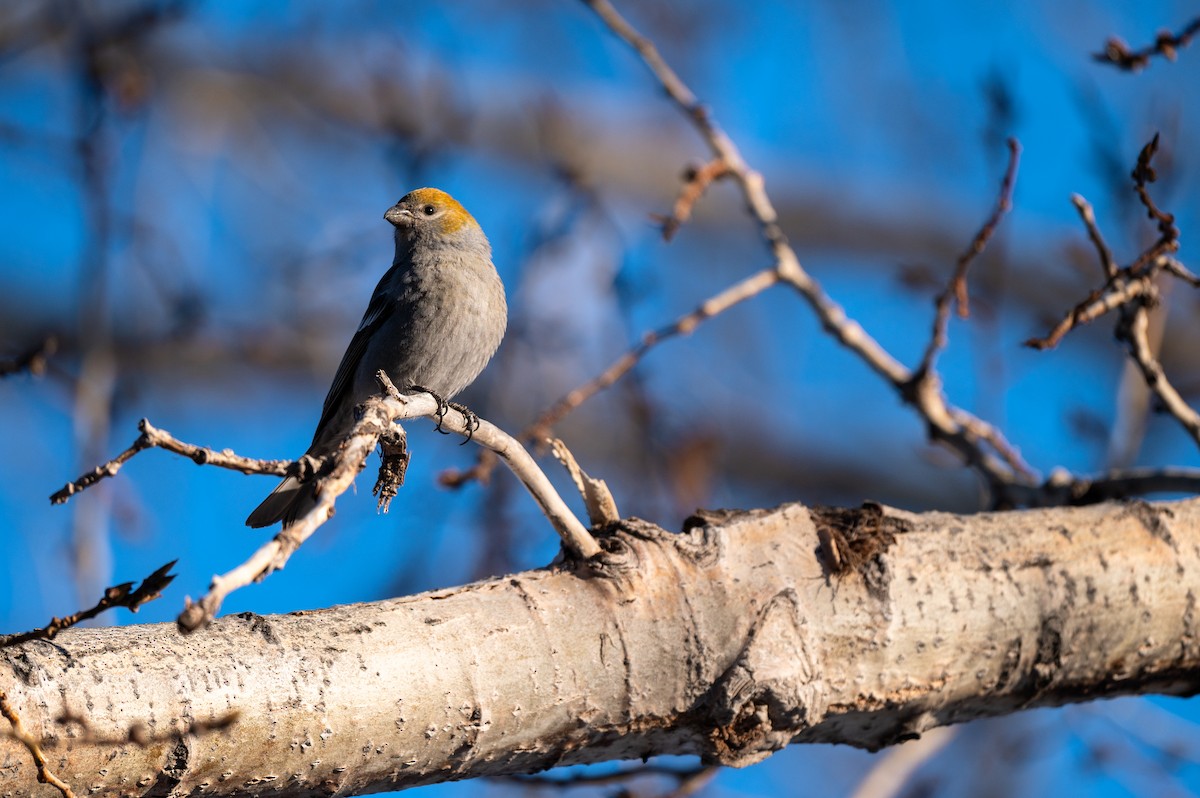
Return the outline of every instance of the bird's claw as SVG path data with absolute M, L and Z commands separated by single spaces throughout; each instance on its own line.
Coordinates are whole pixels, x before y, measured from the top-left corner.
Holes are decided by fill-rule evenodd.
M 435 415 L 437 422 L 435 429 L 443 434 L 450 434 L 442 428 L 442 426 L 446 412 L 450 409 L 451 405 L 438 393 L 423 386 L 415 385 L 410 386 L 410 391 L 427 393 L 434 398 L 437 403 L 437 409 Z
M 466 406 L 459 403 L 450 402 L 449 406 L 457 411 L 463 416 L 466 430 L 466 437 L 460 445 L 464 445 L 472 440 L 474 432 L 480 428 L 480 420 L 477 414 Z

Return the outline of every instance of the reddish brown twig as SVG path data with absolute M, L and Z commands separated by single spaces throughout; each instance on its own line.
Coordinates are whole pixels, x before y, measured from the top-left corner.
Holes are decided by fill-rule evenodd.
M 728 165 L 718 157 L 699 167 L 689 166 L 685 171 L 683 177 L 684 183 L 675 202 L 670 216 L 657 216 L 653 217 L 660 225 L 664 240 L 670 241 L 681 226 L 689 220 L 695 203 L 701 198 L 709 186 L 716 180 L 729 174 Z
M 1186 47 L 1200 31 L 1200 16 L 1190 22 L 1177 35 L 1165 30 L 1158 33 L 1153 44 L 1136 50 L 1131 50 L 1127 44 L 1118 37 L 1110 37 L 1107 41 L 1103 52 L 1093 54 L 1093 59 L 1099 62 L 1111 64 L 1125 71 L 1136 72 L 1148 66 L 1153 56 L 1159 55 L 1170 61 L 1176 60 L 1178 50 Z
M 1157 173 L 1152 164 L 1152 160 L 1159 147 L 1159 134 L 1155 133 L 1152 139 L 1141 150 L 1131 176 L 1134 181 L 1134 188 L 1142 205 L 1146 208 L 1148 217 L 1155 221 L 1160 235 L 1159 239 L 1142 253 L 1129 268 L 1133 274 L 1140 274 L 1152 261 L 1156 261 L 1160 256 L 1176 251 L 1178 247 L 1179 230 L 1174 225 L 1174 215 L 1163 211 L 1157 207 L 1150 195 L 1147 186 L 1157 179 Z
M 1127 327 L 1134 307 L 1143 308 L 1157 302 L 1157 291 L 1151 279 L 1160 271 L 1165 271 L 1193 285 L 1200 285 L 1200 281 L 1179 262 L 1169 256 L 1178 249 L 1179 230 L 1174 224 L 1174 216 L 1158 207 L 1149 193 L 1148 185 L 1158 178 L 1151 161 L 1159 148 L 1160 137 L 1157 133 L 1140 151 L 1131 174 L 1139 200 L 1157 226 L 1159 238 L 1137 256 L 1129 266 L 1120 269 L 1098 228 L 1091 205 L 1080 195 L 1073 195 L 1072 200 L 1096 249 L 1106 280 L 1104 287 L 1093 291 L 1079 303 L 1043 338 L 1029 338 L 1024 345 L 1041 350 L 1055 347 L 1066 334 L 1079 325 L 1092 321 L 1113 310 L 1121 309 L 1122 322 L 1118 332 Z M 1143 370 L 1155 371 L 1149 364 L 1145 364 Z
M 923 379 L 932 369 L 937 355 L 947 344 L 947 329 L 949 321 L 951 300 L 956 301 L 959 318 L 969 317 L 969 296 L 967 280 L 967 272 L 971 263 L 983 252 L 998 226 L 1004 214 L 1010 210 L 1021 150 L 1019 142 L 1011 136 L 1007 141 L 1009 152 L 1009 161 L 994 208 L 965 251 L 959 256 L 952 276 L 946 287 L 935 299 L 935 316 L 932 334 L 920 364 L 912 379 Z
M 49 769 L 47 760 L 37 740 L 25 730 L 22 721 L 10 703 L 4 690 L 0 688 L 0 714 L 6 718 L 12 727 L 13 736 L 23 744 L 30 753 L 35 763 L 38 781 L 42 783 L 50 784 L 60 792 L 64 798 L 76 798 L 72 789 Z
M 107 588 L 98 603 L 94 607 L 60 618 L 55 616 L 45 627 L 0 638 L 0 648 L 13 646 L 35 639 L 52 640 L 60 631 L 97 616 L 110 609 L 122 607 L 136 613 L 141 606 L 160 597 L 162 592 L 176 576 L 168 573 L 177 561 L 172 560 L 144 578 L 136 590 L 131 581 Z

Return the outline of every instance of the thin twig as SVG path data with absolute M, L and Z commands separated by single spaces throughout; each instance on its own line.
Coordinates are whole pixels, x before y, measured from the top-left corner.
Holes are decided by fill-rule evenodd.
M 552 454 L 566 469 L 582 498 L 590 521 L 593 527 L 601 526 L 617 522 L 621 517 L 612 494 L 604 480 L 591 477 L 585 472 L 562 440 L 555 438 L 549 441 Z
M 1160 138 L 1156 132 L 1152 139 L 1141 150 L 1131 176 L 1134 181 L 1134 189 L 1141 203 L 1146 209 L 1149 218 L 1155 221 L 1160 234 L 1159 240 L 1145 250 L 1129 268 L 1134 275 L 1139 274 L 1163 255 L 1176 251 L 1178 247 L 1179 230 L 1174 224 L 1174 215 L 1166 212 L 1157 207 L 1148 191 L 1148 184 L 1156 181 L 1158 175 L 1151 162 L 1158 149 Z
M 1131 50 L 1125 42 L 1116 37 L 1111 37 L 1107 40 L 1104 51 L 1093 55 L 1093 59 L 1099 62 L 1111 64 L 1125 71 L 1136 72 L 1148 66 L 1153 56 L 1160 55 L 1171 61 L 1176 60 L 1178 50 L 1187 46 L 1200 31 L 1200 16 L 1190 22 L 1177 34 L 1172 34 L 1168 31 L 1159 31 L 1153 44 L 1136 50 Z
M 604 371 L 588 382 L 574 389 L 544 412 L 522 432 L 522 440 L 540 439 L 549 435 L 550 428 L 597 393 L 611 386 L 634 367 L 653 347 L 673 338 L 690 334 L 702 323 L 757 295 L 778 282 L 779 276 L 775 268 L 767 268 L 753 274 L 711 297 L 692 311 L 683 315 L 667 326 L 646 332 L 639 343 L 612 362 Z
M 20 741 L 30 753 L 35 763 L 37 770 L 37 777 L 39 782 L 49 784 L 56 788 L 64 798 L 76 798 L 72 789 L 49 769 L 47 760 L 41 749 L 38 741 L 26 731 L 19 716 L 9 702 L 7 695 L 4 690 L 0 688 L 0 712 L 11 724 L 14 737 Z
M 1128 322 L 1120 325 L 1119 336 L 1127 342 L 1130 355 L 1141 370 L 1147 384 L 1162 403 L 1168 413 L 1175 417 L 1188 434 L 1200 446 L 1200 413 L 1191 408 L 1169 381 L 1150 344 L 1148 335 L 1149 313 L 1145 306 L 1140 306 L 1133 313 Z
M 1200 494 L 1200 469 L 1184 468 L 1144 468 L 1115 470 L 1096 477 L 1083 477 L 1072 474 L 1064 469 L 1055 469 L 1041 486 L 1027 496 L 1023 503 L 1032 506 L 1088 505 L 1107 501 L 1167 493 Z
M 58 344 L 57 337 L 49 336 L 11 359 L 0 359 L 0 378 L 26 371 L 34 375 L 40 375 L 44 373 L 48 359 L 57 351 Z
M 199 629 L 214 618 L 225 598 L 233 591 L 260 580 L 284 566 L 290 557 L 333 513 L 335 500 L 349 488 L 384 434 L 399 420 L 439 415 L 439 402 L 428 393 L 401 395 L 381 371 L 378 376 L 389 393 L 369 399 L 357 409 L 359 418 L 342 445 L 326 464 L 315 486 L 317 502 L 307 513 L 285 528 L 233 570 L 213 578 L 207 593 L 195 602 L 187 598 L 185 609 L 176 620 L 180 630 L 186 633 Z M 531 456 L 517 441 L 483 418 L 469 428 L 467 419 L 453 407 L 440 418 L 442 429 L 465 436 L 495 452 L 524 484 L 562 539 L 564 547 L 573 557 L 583 560 L 600 553 L 599 545 L 583 525 L 571 512 Z
M 1117 276 L 1118 266 L 1112 253 L 1098 227 L 1092 206 L 1085 198 L 1078 194 L 1072 194 L 1071 200 L 1082 220 L 1099 258 L 1106 279 L 1111 280 Z
M 123 465 L 135 455 L 149 448 L 161 448 L 189 458 L 200 465 L 211 465 L 248 474 L 288 475 L 300 465 L 300 461 L 274 460 L 261 460 L 240 456 L 228 449 L 219 452 L 207 447 L 198 446 L 181 441 L 164 430 L 156 428 L 146 419 L 142 419 L 138 424 L 141 434 L 130 447 L 111 460 L 82 475 L 50 496 L 51 504 L 61 504 L 69 500 L 73 495 L 86 489 L 107 478 L 115 476 Z
M 1056 347 L 1065 335 L 1077 327 L 1091 322 L 1116 309 L 1124 307 L 1129 303 L 1142 297 L 1149 297 L 1151 302 L 1158 294 L 1152 282 L 1146 278 L 1139 278 L 1110 286 L 1101 293 L 1093 292 L 1075 307 L 1044 337 L 1027 339 L 1023 345 L 1039 350 L 1044 350 Z
M 123 607 L 136 613 L 141 606 L 160 597 L 162 591 L 171 583 L 176 576 L 168 573 L 177 561 L 172 560 L 144 578 L 140 586 L 135 590 L 131 581 L 107 588 L 98 603 L 93 607 L 62 618 L 54 617 L 47 626 L 30 631 L 0 638 L 0 648 L 13 646 L 35 639 L 51 640 L 62 630 L 95 617 L 112 608 Z
M 1200 277 L 1189 270 L 1180 262 L 1174 258 L 1167 256 L 1163 256 L 1158 260 L 1157 267 L 1194 287 L 1200 288 Z
M 938 353 L 947 346 L 947 329 L 949 321 L 951 300 L 956 301 L 959 318 L 969 318 L 969 296 L 967 280 L 967 271 L 972 261 L 983 252 L 998 226 L 1004 214 L 1010 210 L 1021 150 L 1018 140 L 1011 137 L 1006 140 L 1009 151 L 1009 161 L 994 208 L 967 248 L 958 258 L 952 277 L 945 288 L 935 299 L 935 319 L 930 340 L 913 379 L 921 379 L 932 370 Z
M 719 157 L 699 167 L 688 167 L 684 174 L 684 183 L 675 202 L 670 216 L 659 216 L 654 218 L 661 226 L 662 236 L 665 241 L 670 241 L 681 226 L 689 220 L 694 206 L 713 182 L 729 173 L 728 165 Z

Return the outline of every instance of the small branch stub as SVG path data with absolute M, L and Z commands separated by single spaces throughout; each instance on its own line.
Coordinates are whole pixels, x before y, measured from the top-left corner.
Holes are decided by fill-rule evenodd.
M 564 466 L 582 497 L 591 523 L 594 528 L 621 520 L 615 501 L 604 480 L 592 478 L 581 468 L 567 447 L 560 439 L 552 438 L 548 442 L 555 458 Z

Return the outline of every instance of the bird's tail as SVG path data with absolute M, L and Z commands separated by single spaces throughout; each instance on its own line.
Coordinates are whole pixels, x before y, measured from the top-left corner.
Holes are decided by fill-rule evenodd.
M 268 527 L 282 520 L 285 527 L 289 526 L 315 506 L 317 502 L 312 483 L 302 484 L 295 476 L 288 476 L 252 512 L 246 520 L 246 524 L 253 528 Z

